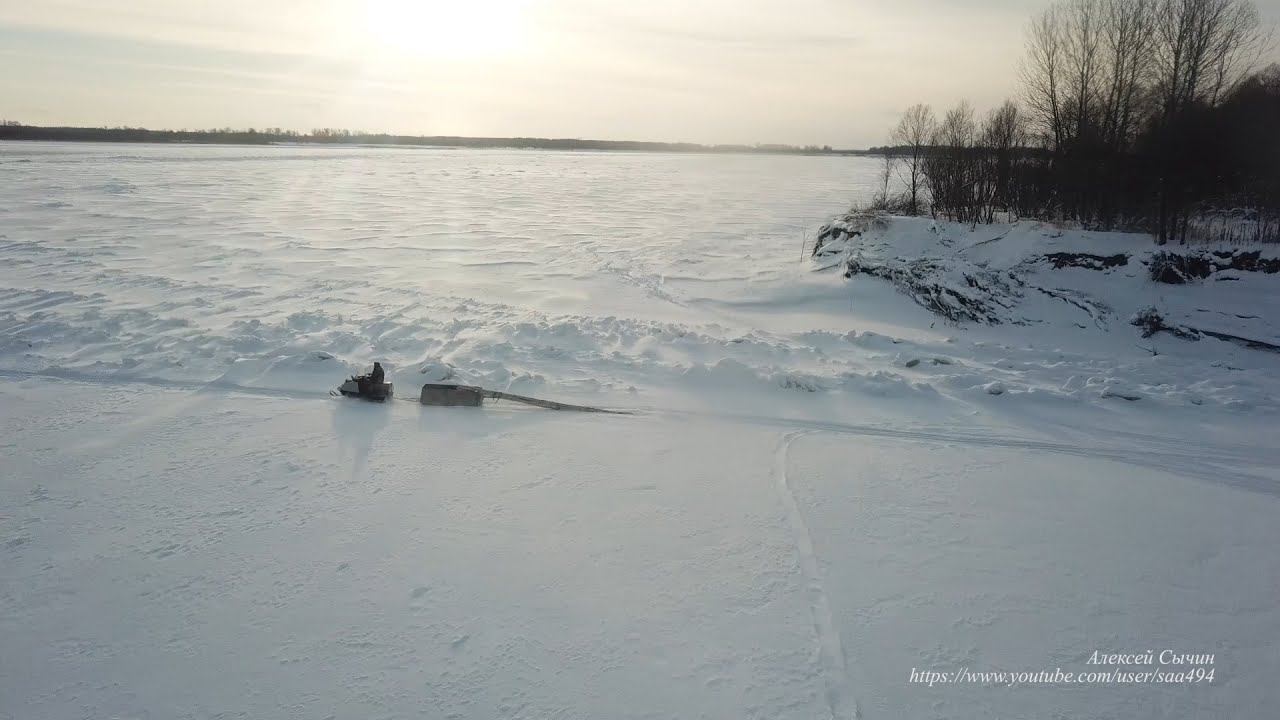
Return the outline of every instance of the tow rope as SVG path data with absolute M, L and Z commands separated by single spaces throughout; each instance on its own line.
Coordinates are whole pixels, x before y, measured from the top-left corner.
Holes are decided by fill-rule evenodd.
M 569 404 L 499 391 L 486 389 L 476 386 L 449 384 L 424 384 L 420 397 L 420 404 L 438 406 L 481 406 L 484 399 L 506 400 L 553 410 L 615 414 L 632 414 L 625 411 Z

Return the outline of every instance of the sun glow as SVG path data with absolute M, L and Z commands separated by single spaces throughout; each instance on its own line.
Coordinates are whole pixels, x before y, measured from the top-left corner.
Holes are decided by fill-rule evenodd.
M 492 58 L 510 53 L 518 48 L 524 40 L 522 13 L 526 0 L 372 0 L 365 5 L 366 38 L 367 48 L 371 53 L 411 59 L 463 60 Z

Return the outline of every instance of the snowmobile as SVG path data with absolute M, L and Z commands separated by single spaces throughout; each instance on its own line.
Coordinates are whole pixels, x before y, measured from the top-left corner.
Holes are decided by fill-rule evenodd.
M 365 375 L 353 376 L 347 380 L 339 387 L 339 391 L 343 396 L 363 398 L 375 402 L 383 402 L 393 396 L 393 384 L 384 381 L 384 373 L 380 364 L 375 362 L 373 370 L 370 374 Z

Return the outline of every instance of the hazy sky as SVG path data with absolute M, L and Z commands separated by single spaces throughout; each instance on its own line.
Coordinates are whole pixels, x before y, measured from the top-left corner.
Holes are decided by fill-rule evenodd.
M 1024 23 L 1047 2 L 1005 0 L 251 0 L 0 0 L 0 117 L 31 124 L 128 125 L 158 128 L 251 127 L 341 127 L 411 134 L 512 135 L 736 143 L 773 142 L 861 147 L 880 143 L 901 109 L 920 100 L 942 107 L 965 97 L 985 109 L 1013 92 Z M 1258 2 L 1269 23 L 1280 19 L 1280 0 Z

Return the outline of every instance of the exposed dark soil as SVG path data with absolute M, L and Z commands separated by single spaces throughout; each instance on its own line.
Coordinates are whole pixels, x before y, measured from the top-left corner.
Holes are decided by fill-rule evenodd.
M 1210 330 L 1167 324 L 1162 316 L 1153 308 L 1149 308 L 1133 318 L 1132 324 L 1142 329 L 1142 338 L 1148 338 L 1160 332 L 1166 332 L 1184 340 L 1197 341 L 1206 336 L 1232 343 L 1251 349 L 1280 353 L 1280 346 L 1267 342 Z
M 1179 284 L 1206 279 L 1219 272 L 1230 270 L 1271 274 L 1280 273 L 1280 258 L 1263 258 L 1260 251 L 1207 251 L 1186 253 L 1162 252 L 1153 255 L 1148 269 L 1149 277 L 1154 281 L 1167 284 Z
M 922 307 L 952 322 L 976 322 L 992 325 L 1003 323 L 1021 295 L 1022 282 L 1011 276 L 1005 277 L 991 272 L 963 273 L 964 288 L 953 287 L 939 281 L 943 268 L 933 259 L 919 259 L 904 265 L 871 265 L 851 258 L 846 265 L 845 278 L 863 274 L 888 280 Z
M 1099 271 L 1127 265 L 1129 261 L 1129 256 L 1125 254 L 1118 254 L 1107 256 L 1103 256 L 1084 253 L 1075 253 L 1057 252 L 1043 256 L 1050 261 L 1055 269 L 1060 269 L 1066 267 L 1077 267 Z

